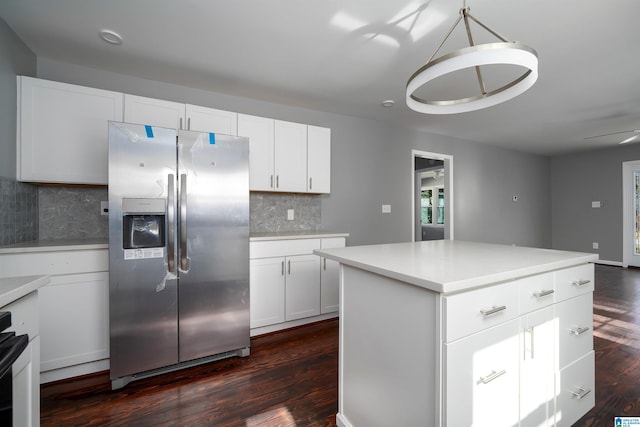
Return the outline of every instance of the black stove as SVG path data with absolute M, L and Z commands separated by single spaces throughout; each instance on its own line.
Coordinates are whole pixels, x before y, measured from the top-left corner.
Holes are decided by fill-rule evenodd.
M 12 396 L 13 392 L 12 373 L 11 367 L 28 345 L 29 339 L 27 334 L 16 336 L 15 332 L 3 332 L 7 329 L 11 327 L 11 312 L 0 312 L 0 425 L 4 426 L 8 426 L 12 425 Z

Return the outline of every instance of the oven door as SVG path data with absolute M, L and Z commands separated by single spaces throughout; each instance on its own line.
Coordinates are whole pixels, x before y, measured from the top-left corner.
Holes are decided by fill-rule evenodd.
M 13 407 L 12 396 L 13 394 L 12 367 L 15 362 L 27 347 L 29 342 L 28 335 L 24 335 L 16 336 L 14 332 L 0 333 L 0 426 L 11 426 L 13 417 Z

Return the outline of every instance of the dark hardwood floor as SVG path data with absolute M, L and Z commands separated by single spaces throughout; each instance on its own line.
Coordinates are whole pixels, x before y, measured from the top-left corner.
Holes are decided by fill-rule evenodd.
M 287 427 L 334 426 L 337 409 L 337 365 L 338 321 L 332 320 L 252 339 L 251 355 L 247 358 L 234 358 L 134 382 L 119 391 L 111 391 L 107 372 L 42 386 L 41 426 L 276 426 Z M 596 351 L 596 406 L 573 427 L 592 427 L 613 426 L 614 416 L 640 416 L 640 270 L 597 265 L 596 270 L 596 290 L 594 294 L 594 343 Z

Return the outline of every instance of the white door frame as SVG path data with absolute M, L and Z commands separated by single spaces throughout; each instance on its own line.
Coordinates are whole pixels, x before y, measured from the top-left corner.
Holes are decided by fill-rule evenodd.
M 622 267 L 627 268 L 632 255 L 632 245 L 628 244 L 629 236 L 633 234 L 634 224 L 633 215 L 631 215 L 631 209 L 633 206 L 634 201 L 632 195 L 632 190 L 631 186 L 632 180 L 632 169 L 636 167 L 640 167 L 640 160 L 622 162 L 622 181 L 623 203 L 623 229 L 622 233 L 623 255 L 623 260 Z
M 411 172 L 410 176 L 412 192 L 411 193 L 411 213 L 412 211 L 411 231 L 412 241 L 416 241 L 415 235 L 416 219 L 416 190 L 417 180 L 415 177 L 415 157 L 441 160 L 444 162 L 444 176 L 445 208 L 445 213 L 444 238 L 454 240 L 454 224 L 453 220 L 454 202 L 453 158 L 452 155 L 417 150 L 413 149 L 411 152 Z

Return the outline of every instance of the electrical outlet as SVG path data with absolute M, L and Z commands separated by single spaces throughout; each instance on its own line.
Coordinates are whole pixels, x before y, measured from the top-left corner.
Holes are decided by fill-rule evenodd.
M 381 213 L 391 213 L 391 205 L 382 205 Z
M 108 201 L 101 201 L 100 204 L 100 213 L 103 217 L 104 216 L 108 215 L 109 211 L 108 205 Z
M 599 249 L 599 243 L 597 242 L 593 242 L 592 244 L 592 248 L 595 249 Z
M 294 209 L 288 209 L 287 212 L 287 220 L 294 220 Z

